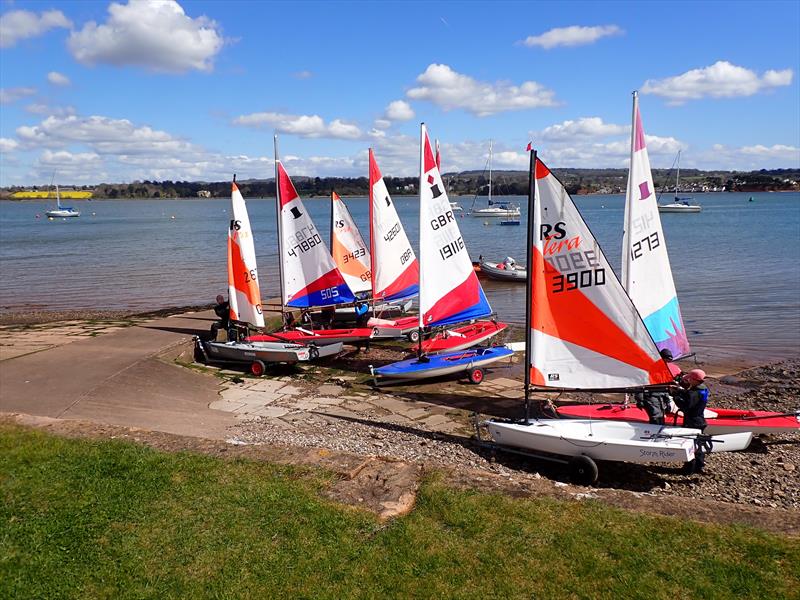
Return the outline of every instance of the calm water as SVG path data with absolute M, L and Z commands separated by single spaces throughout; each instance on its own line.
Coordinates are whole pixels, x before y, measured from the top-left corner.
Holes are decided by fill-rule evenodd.
M 229 200 L 188 199 L 131 201 L 70 201 L 83 215 L 77 219 L 48 221 L 43 215 L 49 204 L 44 202 L 0 202 L 0 310 L 100 308 L 146 309 L 207 303 L 226 288 L 226 243 Z M 798 354 L 800 335 L 800 193 L 754 194 L 755 202 L 747 202 L 751 194 L 697 194 L 705 210 L 695 215 L 661 214 L 685 322 L 695 351 L 731 357 L 772 358 Z M 521 227 L 507 227 L 466 216 L 458 221 L 474 261 L 481 255 L 499 260 L 509 255 L 523 262 L 525 242 L 525 206 Z M 575 200 L 615 269 L 620 263 L 624 196 L 577 196 Z M 263 297 L 278 296 L 278 277 L 274 199 L 251 199 L 248 206 L 254 231 Z M 524 285 L 486 282 L 485 287 L 490 303 L 504 321 L 524 323 Z M 413 244 L 418 238 L 418 215 L 416 198 L 396 198 L 396 205 Z M 305 200 L 321 232 L 329 231 L 329 202 L 322 200 Z M 368 205 L 364 198 L 352 198 L 347 203 L 362 231 L 367 234 Z M 459 198 L 463 207 L 468 210 L 473 198 Z M 524 197 L 511 199 L 525 205 Z

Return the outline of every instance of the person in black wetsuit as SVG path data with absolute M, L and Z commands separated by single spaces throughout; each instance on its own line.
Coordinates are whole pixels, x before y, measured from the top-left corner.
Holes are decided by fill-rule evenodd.
M 665 425 L 665 413 L 669 411 L 672 399 L 668 391 L 643 390 L 645 391 L 635 393 L 634 396 L 637 408 L 644 409 L 648 416 L 649 423 L 661 425 Z M 673 356 L 670 350 L 665 348 L 660 351 L 661 356 L 668 364 L 673 360 Z
M 709 391 L 704 382 L 706 375 L 701 369 L 694 369 L 683 376 L 680 387 L 676 388 L 673 395 L 676 404 L 683 412 L 684 416 L 683 427 L 698 429 L 703 432 L 707 426 L 704 415 L 709 395 Z M 704 466 L 705 449 L 700 442 L 696 442 L 695 460 L 687 464 L 687 473 L 702 473 Z
M 223 295 L 216 295 L 216 301 L 217 303 L 213 309 L 219 320 L 212 324 L 211 328 L 212 340 L 216 340 L 217 332 L 221 329 L 228 331 L 230 323 L 230 303 L 224 299 Z

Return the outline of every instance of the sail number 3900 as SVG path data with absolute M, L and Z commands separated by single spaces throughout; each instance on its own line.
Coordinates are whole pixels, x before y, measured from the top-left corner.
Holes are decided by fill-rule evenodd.
M 557 293 L 594 286 L 605 285 L 606 280 L 604 267 L 603 268 L 591 269 L 569 273 L 565 275 L 561 274 L 553 275 L 553 282 L 552 292 Z

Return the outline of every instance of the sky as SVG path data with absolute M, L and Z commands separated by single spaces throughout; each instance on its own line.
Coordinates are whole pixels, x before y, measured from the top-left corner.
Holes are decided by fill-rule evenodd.
M 800 2 L 296 2 L 153 0 L 48 2 L 0 1 L 0 186 L 48 184 L 54 175 L 63 186 L 155 180 L 217 181 L 274 177 L 273 135 L 279 134 L 279 154 L 290 175 L 367 177 L 367 149 L 372 147 L 384 176 L 417 176 L 419 161 L 419 122 L 426 122 L 431 136 L 440 140 L 444 172 L 485 168 L 491 139 L 494 169 L 525 169 L 530 140 L 550 167 L 626 168 L 630 151 L 631 92 L 637 89 L 652 167 L 669 168 L 681 149 L 681 168 L 740 170 L 800 167 Z

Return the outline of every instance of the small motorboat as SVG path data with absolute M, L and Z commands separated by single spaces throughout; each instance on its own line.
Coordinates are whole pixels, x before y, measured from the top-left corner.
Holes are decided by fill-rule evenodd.
M 492 279 L 500 281 L 510 281 L 525 282 L 527 279 L 527 271 L 516 263 L 513 258 L 507 257 L 502 263 L 495 263 L 484 261 L 480 261 L 480 273 L 484 274 Z
M 705 418 L 708 424 L 705 433 L 712 435 L 745 432 L 752 432 L 757 435 L 781 433 L 800 432 L 800 410 L 793 413 L 781 413 L 765 411 L 710 408 L 705 411 Z M 558 407 L 559 415 L 570 418 L 587 419 L 614 420 L 644 423 L 648 422 L 647 412 L 632 405 L 606 403 L 602 404 L 579 404 Z M 665 417 L 666 425 L 680 426 L 684 423 L 682 413 L 668 413 Z
M 525 422 L 512 422 L 497 420 L 489 420 L 484 423 L 494 441 L 499 444 L 531 451 L 571 457 L 585 456 L 595 460 L 619 461 L 637 463 L 671 462 L 686 463 L 695 457 L 695 440 L 701 435 L 699 430 L 679 427 L 671 427 L 622 421 L 555 419 L 542 419 Z M 744 450 L 750 443 L 753 434 L 748 432 L 711 437 L 711 452 Z
M 437 333 L 422 343 L 422 351 L 426 354 L 433 354 L 441 352 L 451 352 L 465 349 L 482 343 L 496 335 L 507 328 L 507 324 L 489 320 L 482 320 L 456 328 L 448 329 Z
M 513 351 L 504 347 L 489 347 L 473 348 L 461 351 L 418 357 L 397 362 L 375 369 L 371 369 L 373 376 L 391 380 L 396 383 L 455 374 L 466 374 L 472 383 L 479 384 L 484 378 L 484 368 L 493 363 L 513 355 Z
M 287 342 L 297 344 L 313 343 L 320 347 L 335 344 L 365 344 L 374 336 L 374 329 L 370 328 L 335 329 L 312 330 L 301 328 L 296 328 L 286 331 L 276 332 L 272 334 L 261 334 L 251 335 L 245 338 L 245 342 Z

